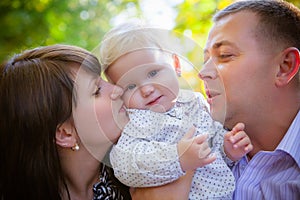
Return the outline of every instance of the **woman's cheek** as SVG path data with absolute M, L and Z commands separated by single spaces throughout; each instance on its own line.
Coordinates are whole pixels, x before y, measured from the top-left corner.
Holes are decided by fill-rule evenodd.
M 101 106 L 95 105 L 95 112 L 97 119 L 98 133 L 100 137 L 101 134 L 101 140 L 110 141 L 110 133 L 111 133 L 114 126 L 113 127 L 113 122 L 114 120 L 112 116 L 112 110 L 111 105 Z

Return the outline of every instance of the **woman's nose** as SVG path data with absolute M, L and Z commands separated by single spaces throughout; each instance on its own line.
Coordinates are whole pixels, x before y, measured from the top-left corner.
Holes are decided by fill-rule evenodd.
M 123 91 L 124 92 L 122 88 L 116 85 L 113 85 L 113 87 L 112 92 L 110 96 L 112 100 L 115 100 L 119 98 L 123 95 Z
M 143 97 L 146 97 L 150 95 L 154 92 L 154 88 L 152 84 L 147 84 L 142 86 L 141 86 L 140 90 Z
M 217 78 L 218 74 L 218 73 L 215 63 L 211 60 L 207 61 L 203 66 L 203 67 L 200 71 L 198 75 L 200 79 L 204 80 L 207 79 L 213 79 Z

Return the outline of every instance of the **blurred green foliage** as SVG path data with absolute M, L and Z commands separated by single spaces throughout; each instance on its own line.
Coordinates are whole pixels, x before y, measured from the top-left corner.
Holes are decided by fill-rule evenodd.
M 202 92 L 205 95 L 203 82 L 198 78 L 198 74 L 202 66 L 203 60 L 203 48 L 210 28 L 212 24 L 211 20 L 213 15 L 217 10 L 225 7 L 232 3 L 235 0 L 186 0 L 177 6 L 178 14 L 176 20 L 176 26 L 174 27 L 174 31 L 181 33 L 195 41 L 196 46 L 186 56 L 193 65 L 193 70 L 187 70 L 183 72 L 184 79 L 189 83 L 190 87 L 192 87 L 194 91 Z
M 129 2 L 136 4 L 136 1 L 118 0 L 33 0 L 0 0 L 0 25 L 1 29 L 0 36 L 0 62 L 10 54 L 20 52 L 21 50 L 43 45 L 47 45 L 57 43 L 71 44 L 81 46 L 91 51 L 99 43 L 103 35 L 110 27 L 110 20 L 127 7 Z
M 142 17 L 139 0 L 45 0 L 1 0 L 0 3 L 0 61 L 11 54 L 19 52 L 24 49 L 30 48 L 42 45 L 47 45 L 57 43 L 73 44 L 91 50 L 99 44 L 105 32 L 111 28 L 111 21 L 114 17 L 127 10 L 131 7 L 135 7 L 137 11 L 133 17 Z M 215 11 L 224 7 L 233 2 L 233 0 L 186 0 L 174 7 L 177 13 L 174 30 L 178 32 L 189 36 L 197 42 L 200 46 L 204 45 L 207 33 L 211 25 L 211 17 Z M 289 1 L 300 7 L 300 0 L 291 0 Z M 191 58 L 199 56 L 191 54 Z
M 213 15 L 216 11 L 224 8 L 236 0 L 186 0 L 177 6 L 178 14 L 176 20 L 176 26 L 174 29 L 179 32 L 183 33 L 185 32 L 192 33 L 191 37 L 196 40 L 199 44 L 204 46 L 207 35 L 210 28 L 212 24 L 211 20 Z M 299 9 L 300 5 L 300 0 L 286 0 L 296 5 Z

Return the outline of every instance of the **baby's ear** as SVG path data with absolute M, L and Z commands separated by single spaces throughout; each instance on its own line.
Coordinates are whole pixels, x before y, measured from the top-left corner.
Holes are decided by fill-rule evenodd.
M 276 78 L 276 86 L 279 87 L 287 85 L 293 78 L 297 73 L 299 71 L 300 59 L 300 54 L 298 49 L 294 47 L 290 47 L 290 48 L 285 49 L 282 54 L 282 58 L 279 67 Z
M 172 56 L 175 70 L 178 77 L 181 77 L 181 66 L 180 61 L 177 55 L 178 54 L 173 54 Z
M 72 123 L 68 121 L 67 121 L 62 124 L 58 126 L 57 125 L 56 134 L 56 144 L 64 148 L 69 148 L 73 147 L 76 143 L 77 142 L 76 135 L 77 134 L 74 127 Z

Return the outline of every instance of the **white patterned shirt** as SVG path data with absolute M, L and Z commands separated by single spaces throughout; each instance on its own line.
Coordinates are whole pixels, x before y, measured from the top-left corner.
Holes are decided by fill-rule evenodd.
M 246 156 L 232 169 L 236 178 L 236 190 L 234 194 L 234 199 L 239 200 L 241 199 L 246 200 L 258 199 L 257 200 L 265 199 L 280 200 L 300 200 L 300 110 L 287 132 L 277 147 L 274 151 L 259 151 L 249 162 Z
M 128 109 L 130 121 L 126 126 L 117 143 L 113 148 L 110 154 L 111 163 L 114 169 L 115 176 L 124 184 L 133 187 L 146 187 L 157 186 L 169 183 L 177 179 L 181 176 L 185 174 L 182 170 L 179 161 L 179 156 L 177 150 L 177 143 L 193 125 L 197 128 L 195 135 L 208 134 L 209 141 L 214 153 L 218 157 L 213 163 L 197 169 L 193 178 L 189 199 L 232 199 L 235 183 L 234 177 L 230 169 L 226 164 L 224 160 L 223 145 L 223 136 L 225 132 L 221 124 L 212 120 L 208 110 L 208 106 L 204 98 L 201 94 L 185 90 L 181 90 L 175 106 L 169 111 L 165 113 L 158 113 L 147 110 Z

